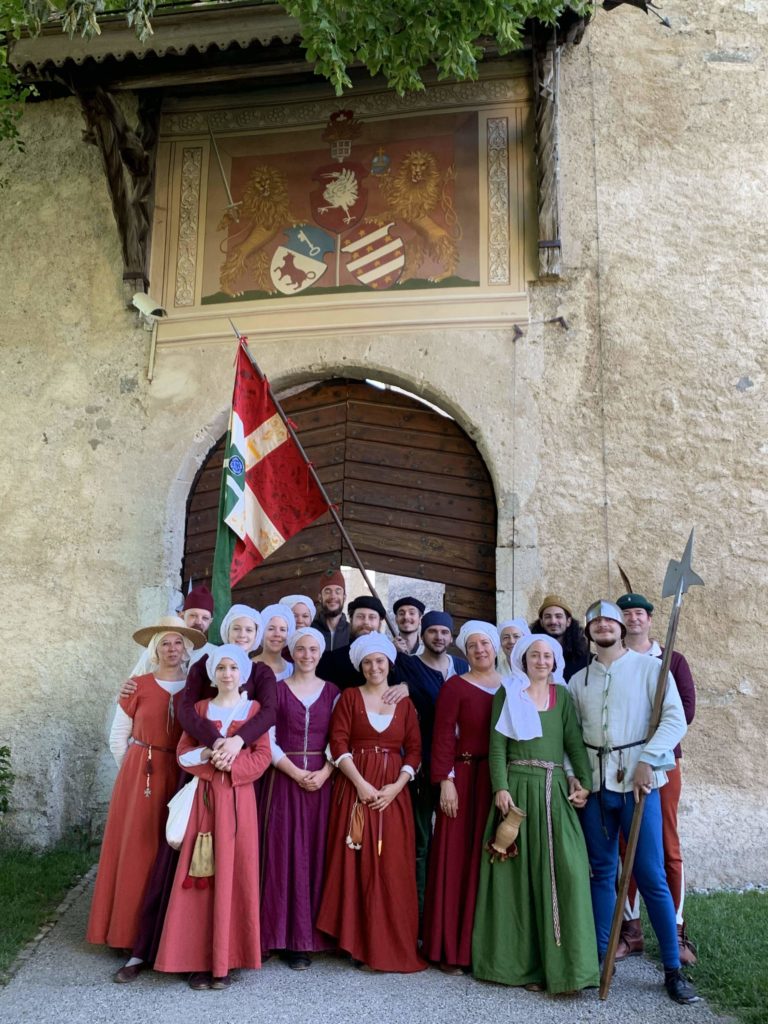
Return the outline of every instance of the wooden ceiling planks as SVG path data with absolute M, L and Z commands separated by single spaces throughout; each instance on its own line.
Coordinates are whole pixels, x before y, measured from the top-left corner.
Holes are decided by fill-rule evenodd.
M 445 605 L 459 624 L 469 617 L 495 619 L 496 504 L 492 482 L 476 446 L 454 421 L 409 396 L 356 381 L 336 380 L 315 385 L 283 400 L 284 409 L 294 423 L 303 446 L 341 514 L 342 520 L 366 567 L 377 571 L 437 581 L 445 585 Z M 329 513 L 285 544 L 235 588 L 235 599 L 262 606 L 289 592 L 316 594 L 318 580 L 324 569 L 353 562 Z M 210 452 L 192 487 L 188 504 L 183 579 L 210 580 L 214 552 L 223 438 Z

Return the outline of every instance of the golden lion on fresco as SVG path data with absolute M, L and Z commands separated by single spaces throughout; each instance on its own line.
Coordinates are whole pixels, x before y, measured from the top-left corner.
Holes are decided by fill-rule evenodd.
M 274 291 L 269 273 L 270 261 L 264 249 L 280 230 L 296 221 L 290 210 L 286 176 L 283 172 L 266 165 L 258 165 L 250 172 L 245 190 L 238 208 L 240 217 L 230 211 L 226 212 L 219 225 L 220 230 L 234 223 L 242 223 L 242 230 L 229 237 L 230 248 L 220 271 L 220 288 L 227 294 L 233 296 L 242 294 L 243 289 L 236 290 L 238 279 L 246 272 L 252 275 L 255 290 Z M 236 241 L 245 231 L 249 233 L 240 241 Z
M 444 175 L 440 173 L 435 156 L 426 150 L 412 150 L 406 154 L 395 174 L 388 173 L 378 178 L 380 190 L 388 205 L 387 210 L 374 218 L 377 223 L 385 224 L 394 221 L 404 221 L 415 230 L 415 237 L 407 244 L 405 268 L 399 284 L 414 277 L 426 257 L 443 266 L 443 272 L 429 279 L 436 283 L 455 274 L 459 261 L 458 241 L 462 234 L 449 192 L 448 184 L 456 178 L 453 167 L 448 168 Z M 439 206 L 442 210 L 451 232 L 436 222 L 432 216 Z

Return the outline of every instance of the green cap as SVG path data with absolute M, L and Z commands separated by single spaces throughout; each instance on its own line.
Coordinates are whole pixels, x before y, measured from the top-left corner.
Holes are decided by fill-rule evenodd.
M 654 606 L 644 595 L 636 593 L 629 593 L 621 596 L 616 602 L 618 606 L 622 611 L 635 608 L 639 608 L 644 609 L 650 616 L 654 610 Z

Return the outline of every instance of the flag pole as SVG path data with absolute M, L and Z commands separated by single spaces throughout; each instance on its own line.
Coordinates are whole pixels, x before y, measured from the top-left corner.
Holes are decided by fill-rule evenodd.
M 703 585 L 703 581 L 692 569 L 691 562 L 694 539 L 694 530 L 692 528 L 681 561 L 670 560 L 662 589 L 662 598 L 674 596 L 660 671 L 657 683 L 648 736 L 652 736 L 659 726 L 683 597 L 690 586 Z M 624 857 L 608 945 L 604 960 L 599 990 L 599 999 L 605 1001 L 611 985 L 624 908 L 638 844 L 644 809 L 645 793 L 640 792 L 634 811 Z
M 335 505 L 331 501 L 324 486 L 306 453 L 291 422 L 273 392 L 270 384 L 267 379 L 267 388 L 269 396 L 273 403 L 292 440 L 298 449 L 307 466 L 308 471 L 319 489 L 340 532 L 343 540 L 373 597 L 384 606 L 348 533 L 342 522 Z M 237 338 L 259 379 L 266 380 L 265 376 L 251 354 L 245 337 L 240 334 L 231 318 L 230 323 Z M 384 618 L 393 638 L 399 634 L 385 607 Z

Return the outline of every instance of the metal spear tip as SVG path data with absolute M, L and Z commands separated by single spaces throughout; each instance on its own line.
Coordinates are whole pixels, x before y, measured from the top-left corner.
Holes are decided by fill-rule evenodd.
M 692 570 L 691 565 L 695 528 L 692 529 L 680 562 L 674 559 L 669 562 L 662 589 L 662 597 L 674 596 L 680 588 L 680 593 L 685 594 L 690 586 L 704 585 L 704 581 Z

